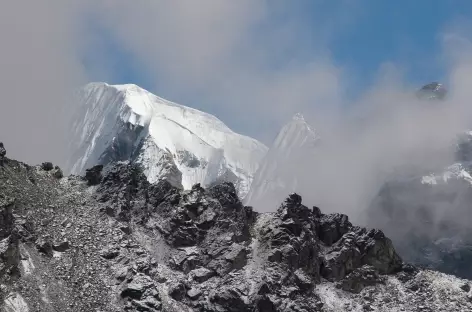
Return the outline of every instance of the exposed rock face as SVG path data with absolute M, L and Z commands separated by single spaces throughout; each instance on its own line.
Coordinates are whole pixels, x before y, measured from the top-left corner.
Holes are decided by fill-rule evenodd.
M 49 171 L 53 170 L 54 167 L 52 163 L 50 162 L 43 162 L 41 166 L 42 169 L 46 171 Z
M 16 275 L 14 269 L 1 271 L 3 305 L 10 308 L 14 304 L 25 306 L 24 311 L 184 311 L 214 312 L 231 311 L 361 311 L 372 309 L 416 311 L 442 311 L 453 302 L 458 309 L 471 310 L 472 304 L 468 298 L 470 289 L 464 281 L 429 271 L 423 271 L 404 264 L 382 232 L 353 226 L 347 216 L 339 214 L 325 215 L 317 207 L 307 208 L 298 194 L 291 194 L 274 213 L 259 214 L 242 204 L 232 183 L 221 183 L 205 189 L 196 184 L 191 190 L 184 191 L 165 181 L 150 184 L 139 167 L 122 162 L 109 167 L 92 169 L 87 179 L 73 176 L 59 180 L 43 170 L 12 161 L 6 171 L 0 174 L 0 195 L 4 198 L 17 196 L 15 203 L 0 214 L 0 237 L 8 238 L 11 252 L 1 258 L 8 268 L 18 268 Z
M 472 197 L 472 132 L 467 132 L 459 136 L 455 152 L 456 163 L 433 173 L 429 171 L 397 176 L 383 185 L 365 214 L 368 225 L 380 228 L 391 238 L 398 252 L 404 260 L 421 266 L 466 278 L 472 279 L 472 272 L 470 265 L 472 258 L 472 226 L 469 220 Z
M 18 237 L 15 227 L 13 211 L 16 202 L 11 198 L 0 195 L 0 282 L 5 283 L 10 283 L 15 280 L 18 274 L 18 268 L 20 257 L 19 258 Z
M 89 186 L 90 185 L 95 185 L 99 184 L 102 178 L 102 175 L 103 165 L 97 165 L 89 169 L 86 169 L 85 179 L 87 180 Z

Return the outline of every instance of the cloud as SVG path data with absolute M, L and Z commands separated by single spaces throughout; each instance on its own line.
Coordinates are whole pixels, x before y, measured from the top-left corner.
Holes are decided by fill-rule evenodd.
M 297 171 L 297 187 L 295 191 L 301 194 L 306 205 L 319 205 L 325 212 L 342 212 L 347 214 L 356 222 L 366 222 L 361 217 L 386 181 L 402 176 L 419 176 L 433 172 L 439 172 L 456 161 L 454 152 L 458 134 L 472 127 L 472 107 L 469 102 L 472 97 L 470 85 L 472 74 L 469 49 L 471 40 L 457 32 L 448 32 L 441 35 L 442 49 L 435 58 L 439 63 L 431 66 L 443 66 L 447 69 L 445 81 L 449 90 L 447 100 L 438 102 L 417 100 L 413 93 L 421 86 L 411 85 L 408 81 L 403 64 L 386 62 L 380 66 L 373 85 L 363 91 L 358 99 L 332 96 L 322 103 L 337 103 L 332 110 L 318 105 L 300 107 L 320 137 L 319 145 L 313 150 L 307 150 L 301 159 L 298 153 L 277 170 L 277 175 L 290 182 L 290 176 Z M 318 71 L 322 78 L 335 77 L 332 90 L 324 90 L 329 96 L 345 90 L 347 82 L 340 79 L 347 71 L 330 65 L 330 61 L 324 61 L 326 72 Z M 276 209 L 273 192 L 267 200 L 267 206 L 262 200 L 256 208 L 260 211 L 272 211 Z M 281 202 L 288 192 L 293 190 L 291 185 L 287 185 L 286 189 L 278 192 L 276 202 Z M 307 81 L 307 90 L 312 79 L 302 79 L 303 75 L 296 75 L 301 78 L 296 84 L 302 88 Z M 321 95 L 320 90 L 314 87 L 315 96 L 305 92 L 298 92 L 312 99 Z M 458 215 L 457 222 L 464 216 Z M 284 92 L 277 88 L 273 89 Z
M 280 125 L 290 115 L 301 110 L 306 111 L 318 106 L 335 103 L 340 93 L 340 69 L 335 66 L 325 45 L 330 27 L 306 28 L 307 19 L 316 16 L 322 16 L 322 12 L 315 12 L 309 16 L 303 14 L 301 5 L 279 1 L 225 1 L 210 0 L 206 1 L 156 1 L 138 6 L 128 1 L 102 1 L 95 14 L 102 28 L 131 55 L 154 81 L 153 91 L 172 100 L 216 114 L 232 127 L 269 142 Z M 332 32 L 340 32 L 338 24 Z M 349 18 L 341 16 L 343 20 Z
M 0 39 L 2 43 L 0 51 L 0 141 L 4 142 L 9 156 L 22 160 L 35 163 L 50 160 L 61 163 L 66 139 L 63 135 L 66 126 L 63 117 L 68 108 L 68 95 L 72 88 L 86 80 L 78 52 L 80 43 L 78 19 L 81 13 L 80 6 L 59 1 L 49 5 L 35 1 L 12 1 L 3 4 L 0 14 Z
M 346 96 L 346 91 L 363 78 L 351 69 L 336 63 L 329 49 L 334 39 L 346 32 L 367 9 L 345 0 L 340 8 L 330 8 L 327 1 L 312 1 L 308 10 L 303 4 L 283 1 L 215 1 L 155 1 L 136 3 L 123 0 L 86 1 L 74 5 L 58 2 L 51 7 L 27 2 L 29 10 L 24 10 L 26 2 L 16 1 L 5 8 L 0 15 L 2 45 L 1 56 L 0 91 L 3 95 L 0 123 L 1 140 L 5 141 L 9 154 L 30 162 L 38 162 L 49 159 L 63 164 L 67 125 L 64 116 L 70 110 L 69 97 L 71 89 L 89 80 L 113 80 L 126 67 L 132 67 L 150 80 L 151 90 L 163 97 L 215 114 L 234 129 L 270 143 L 280 126 L 296 112 L 302 112 L 324 139 L 324 147 L 317 152 L 317 158 L 297 165 L 307 169 L 299 184 L 307 203 L 318 204 L 328 210 L 352 213 L 364 208 L 385 179 L 399 167 L 418 165 L 423 168 L 450 161 L 450 153 L 441 154 L 436 151 L 448 144 L 457 132 L 467 128 L 471 111 L 467 103 L 472 94 L 469 85 L 472 69 L 471 47 L 464 21 L 440 34 L 444 49 L 438 60 L 448 69 L 450 97 L 443 105 L 423 105 L 410 96 L 417 86 L 409 85 L 403 65 L 386 60 L 380 67 L 374 84 L 354 99 Z M 329 22 L 336 15 L 336 23 Z
M 113 81 L 127 69 L 132 68 L 148 79 L 151 91 L 173 100 L 216 114 L 234 129 L 270 142 L 281 123 L 289 116 L 298 111 L 306 111 L 338 100 L 341 70 L 331 63 L 329 52 L 321 42 L 327 39 L 328 26 L 321 31 L 304 29 L 308 15 L 302 17 L 303 9 L 302 5 L 288 5 L 283 1 L 159 1 L 137 4 L 128 1 L 86 0 L 70 5 L 58 1 L 52 8 L 20 1 L 7 5 L 1 13 L 2 37 L 0 89 L 3 95 L 0 131 L 9 155 L 30 162 L 40 162 L 48 159 L 60 164 L 65 162 L 64 146 L 67 141 L 67 117 L 71 108 L 70 95 L 72 89 L 91 80 Z

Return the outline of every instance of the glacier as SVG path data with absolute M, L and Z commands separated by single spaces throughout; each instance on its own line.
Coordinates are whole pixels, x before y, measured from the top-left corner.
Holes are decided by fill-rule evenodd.
M 265 155 L 268 149 L 264 144 L 252 138 L 234 132 L 221 121 L 213 115 L 163 99 L 134 84 L 116 85 L 96 82 L 87 84 L 76 93 L 74 99 L 77 103 L 78 108 L 72 115 L 67 170 L 73 174 L 80 174 L 97 163 L 106 164 L 112 161 L 133 161 L 141 164 L 145 174 L 151 183 L 166 178 L 174 185 L 188 190 L 195 184 L 199 183 L 204 187 L 222 179 L 234 182 L 239 196 L 244 197 L 247 193 L 260 162 Z

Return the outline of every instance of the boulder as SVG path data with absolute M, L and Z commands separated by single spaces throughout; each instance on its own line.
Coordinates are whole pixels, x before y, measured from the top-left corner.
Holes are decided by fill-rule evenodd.
M 52 248 L 56 251 L 60 252 L 64 252 L 68 250 L 70 247 L 70 245 L 68 241 L 65 240 L 56 244 L 52 245 Z
M 40 237 L 36 240 L 35 244 L 38 251 L 50 257 L 54 256 L 53 255 L 53 247 L 51 242 L 48 237 Z
M 322 242 L 327 245 L 330 246 L 339 240 L 343 235 L 349 231 L 352 225 L 349 221 L 348 216 L 343 214 L 335 213 L 333 214 L 325 215 L 321 216 L 319 229 L 318 235 Z
M 202 283 L 206 281 L 212 277 L 215 276 L 215 272 L 211 270 L 204 268 L 200 268 L 193 270 L 190 272 L 190 276 L 191 276 L 193 280 L 199 283 Z
M 374 268 L 368 265 L 365 265 L 356 269 L 346 276 L 342 281 L 337 284 L 337 287 L 349 292 L 356 293 L 360 293 L 364 288 L 368 286 L 372 286 L 378 283 L 385 283 L 385 277 L 379 275 L 378 271 Z
M 54 167 L 52 163 L 50 162 L 43 162 L 41 165 L 41 169 L 45 171 L 50 171 L 54 169 Z
M 63 176 L 63 172 L 62 170 L 59 166 L 55 166 L 53 170 L 52 169 L 52 174 L 55 178 L 59 179 L 63 178 L 64 174 Z
M 90 186 L 99 184 L 101 182 L 102 176 L 103 165 L 97 165 L 89 169 L 86 169 L 85 179 L 87 180 L 88 185 L 90 185 Z

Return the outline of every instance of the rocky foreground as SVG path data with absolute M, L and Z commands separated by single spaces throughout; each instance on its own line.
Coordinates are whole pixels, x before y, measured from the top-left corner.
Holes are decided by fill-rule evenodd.
M 351 225 L 347 216 L 340 214 L 325 215 L 316 207 L 309 208 L 303 205 L 300 196 L 292 194 L 283 202 L 275 213 L 260 214 L 242 205 L 232 184 L 224 183 L 205 189 L 197 185 L 188 191 L 183 191 L 164 181 L 150 185 L 139 168 L 127 163 L 117 163 L 105 168 L 99 166 L 89 169 L 85 177 L 72 176 L 63 177 L 60 169 L 47 162 L 40 166 L 31 166 L 12 160 L 7 160 L 5 169 L 0 168 L 0 291 L 3 312 L 62 311 L 209 311 L 267 312 L 283 311 L 472 311 L 472 295 L 468 281 L 432 271 L 418 269 L 403 262 L 395 251 L 390 240 L 379 230 L 371 230 Z

